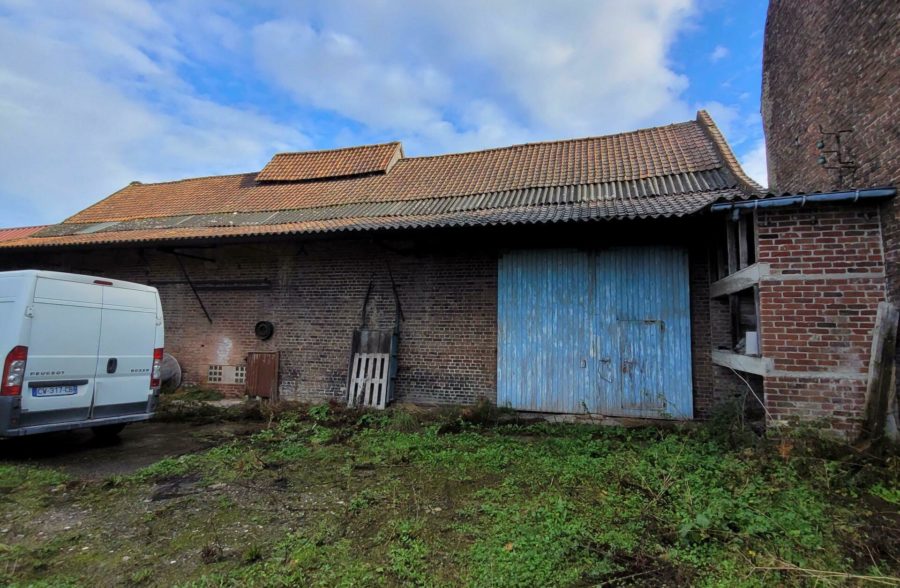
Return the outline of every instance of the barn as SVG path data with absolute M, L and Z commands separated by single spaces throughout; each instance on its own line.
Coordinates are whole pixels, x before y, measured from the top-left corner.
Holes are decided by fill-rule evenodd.
M 157 286 L 164 304 L 167 350 L 179 359 L 188 382 L 232 395 L 252 394 L 307 401 L 333 399 L 382 406 L 391 400 L 427 404 L 470 404 L 482 399 L 528 412 L 680 419 L 707 418 L 722 401 L 735 398 L 765 406 L 770 418 L 813 417 L 827 410 L 836 429 L 853 429 L 861 418 L 871 333 L 885 278 L 877 204 L 894 195 L 893 189 L 806 196 L 767 194 L 743 172 L 712 118 L 701 110 L 693 120 L 615 135 L 529 144 L 441 156 L 407 157 L 400 143 L 276 155 L 260 172 L 149 184 L 135 182 L 64 221 L 0 243 L 0 263 L 5 269 L 35 267 L 125 279 Z M 822 361 L 800 357 L 811 333 L 830 355 Z M 818 399 L 805 404 L 785 396 L 795 386 L 815 388 Z

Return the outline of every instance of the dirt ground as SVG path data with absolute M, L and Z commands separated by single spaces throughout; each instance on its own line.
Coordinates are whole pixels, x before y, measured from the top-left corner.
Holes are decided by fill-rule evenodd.
M 0 464 L 34 465 L 58 469 L 76 478 L 89 479 L 101 479 L 113 475 L 127 475 L 166 458 L 197 452 L 254 432 L 261 427 L 261 423 L 240 423 L 226 422 L 211 424 L 153 422 L 132 424 L 126 427 L 117 439 L 106 440 L 96 437 L 87 429 L 0 440 Z

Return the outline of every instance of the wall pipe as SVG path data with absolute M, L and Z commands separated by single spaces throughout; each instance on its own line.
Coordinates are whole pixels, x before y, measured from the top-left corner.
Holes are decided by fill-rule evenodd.
M 874 188 L 828 193 L 819 193 L 806 195 L 784 196 L 742 201 L 718 203 L 711 205 L 710 210 L 714 212 L 719 212 L 742 209 L 749 209 L 782 207 L 798 205 L 803 206 L 808 203 L 835 203 L 842 202 L 855 203 L 861 200 L 875 200 L 891 198 L 896 195 L 896 188 L 890 187 L 886 188 Z

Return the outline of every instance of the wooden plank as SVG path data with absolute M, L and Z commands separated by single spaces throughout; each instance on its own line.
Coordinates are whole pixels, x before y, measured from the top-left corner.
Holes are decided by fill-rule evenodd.
M 712 362 L 717 365 L 734 369 L 738 371 L 760 375 L 766 375 L 772 370 L 772 360 L 762 357 L 749 356 L 730 352 L 717 350 L 712 352 Z
M 710 287 L 710 298 L 716 298 L 732 294 L 755 286 L 759 284 L 760 280 L 770 274 L 770 265 L 767 263 L 755 263 L 733 274 L 714 282 Z
M 738 270 L 742 269 L 748 266 L 749 262 L 749 243 L 747 225 L 748 218 L 746 216 L 742 216 L 738 222 Z
M 894 391 L 892 387 L 892 372 L 895 368 L 896 342 L 900 311 L 892 304 L 888 302 L 879 303 L 873 335 L 866 392 L 865 417 L 861 439 L 877 441 L 881 438 L 884 432 L 891 395 Z
M 718 247 L 715 251 L 716 273 L 716 280 L 719 280 L 727 276 L 727 272 L 726 255 L 724 250 Z
M 900 441 L 900 432 L 898 420 L 898 409 L 897 404 L 899 399 L 896 393 L 891 393 L 888 405 L 888 414 L 885 426 L 885 437 L 894 442 Z M 896 377 L 897 373 L 895 361 L 891 374 L 891 379 L 890 390 L 896 390 Z
M 376 359 L 375 379 L 376 385 L 376 396 L 374 404 L 379 408 L 384 408 L 385 406 L 384 392 L 383 371 L 385 360 L 385 356 L 381 353 Z
M 758 350 L 758 355 L 763 355 L 761 323 L 760 297 L 759 292 L 759 286 L 758 284 L 753 287 L 756 327 Z
M 731 346 L 733 350 L 736 348 L 739 341 L 741 329 L 740 312 L 740 302 L 738 296 L 732 293 L 729 297 L 729 307 L 731 322 Z
M 739 270 L 738 263 L 738 253 L 736 247 L 736 229 L 734 221 L 726 221 L 726 240 L 727 262 L 727 271 L 728 275 L 732 274 Z

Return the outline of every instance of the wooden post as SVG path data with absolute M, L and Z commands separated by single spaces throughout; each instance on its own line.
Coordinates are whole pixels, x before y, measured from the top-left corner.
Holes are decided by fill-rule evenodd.
M 731 350 L 735 351 L 740 338 L 741 323 L 740 312 L 740 303 L 738 295 L 735 293 L 729 294 L 729 309 L 731 317 Z
M 726 223 L 726 240 L 727 262 L 727 275 L 733 274 L 739 269 L 737 245 L 736 222 L 729 220 Z
M 763 339 L 761 315 L 759 288 L 758 282 L 753 288 L 755 316 L 755 326 L 757 334 L 758 348 L 758 356 L 764 356 L 762 343 Z
M 888 413 L 885 426 L 885 438 L 895 442 L 900 441 L 900 432 L 898 420 L 898 398 L 896 393 L 891 393 L 888 405 Z M 892 374 L 890 389 L 896 390 L 897 381 L 896 380 L 896 362 Z
M 749 265 L 749 250 L 748 225 L 748 220 L 747 216 L 742 216 L 738 222 L 737 241 L 738 239 L 738 270 L 745 268 Z
M 900 313 L 893 304 L 886 302 L 879 303 L 874 330 L 866 392 L 865 421 L 863 426 L 862 439 L 877 441 L 883 436 L 891 395 L 896 393 L 893 388 L 898 320 Z

